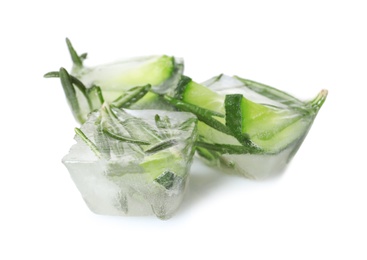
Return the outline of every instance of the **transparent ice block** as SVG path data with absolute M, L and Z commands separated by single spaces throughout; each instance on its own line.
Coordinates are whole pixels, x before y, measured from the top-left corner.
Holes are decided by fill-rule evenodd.
M 70 151 L 62 160 L 69 171 L 72 178 L 89 208 L 97 214 L 139 216 L 155 214 L 158 218 L 167 219 L 177 210 L 184 196 L 189 176 L 189 171 L 193 158 L 197 119 L 191 113 L 150 110 L 139 111 L 135 110 L 123 110 L 109 107 L 103 111 L 103 106 L 100 111 L 91 113 L 86 122 L 81 126 L 81 130 L 91 143 L 87 144 L 78 134 L 75 138 L 77 143 L 71 147 Z
M 258 153 L 247 152 L 242 153 L 230 152 L 218 152 L 218 149 L 214 149 L 199 147 L 198 154 L 207 164 L 221 168 L 226 171 L 239 173 L 249 178 L 256 179 L 262 179 L 276 175 L 284 171 L 287 165 L 296 153 L 306 136 L 319 110 L 327 95 L 327 91 L 323 90 L 319 94 L 314 100 L 307 102 L 302 101 L 293 97 L 288 94 L 271 87 L 259 83 L 244 79 L 235 76 L 219 75 L 208 80 L 201 84 L 207 87 L 222 95 L 235 94 L 241 94 L 247 99 L 259 104 L 274 108 L 280 113 L 284 113 L 289 117 L 289 115 L 294 116 L 294 124 L 288 125 L 278 133 L 279 141 L 277 145 L 280 149 L 274 150 L 269 149 Z M 210 144 L 221 145 L 232 145 L 240 148 L 241 144 L 234 137 L 220 132 L 200 122 L 198 126 L 199 132 L 199 140 Z M 280 120 L 289 120 L 289 118 L 282 118 Z

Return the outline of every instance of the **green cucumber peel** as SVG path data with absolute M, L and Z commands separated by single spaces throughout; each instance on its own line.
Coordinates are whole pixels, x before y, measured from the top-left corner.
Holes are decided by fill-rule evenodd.
M 242 133 L 243 116 L 243 112 L 241 107 L 241 103 L 243 98 L 243 94 L 231 94 L 225 96 L 225 102 L 226 122 L 226 126 L 231 130 L 234 137 L 242 144 L 249 144 L 250 142 L 249 138 L 247 134 Z
M 177 85 L 176 90 L 174 97 L 175 98 L 181 100 L 182 100 L 183 96 L 183 94 L 187 85 L 192 81 L 192 79 L 184 75 L 182 75 Z

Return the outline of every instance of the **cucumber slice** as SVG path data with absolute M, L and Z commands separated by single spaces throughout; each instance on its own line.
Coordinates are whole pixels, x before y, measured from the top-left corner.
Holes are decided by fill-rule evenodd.
M 307 122 L 310 120 L 300 120 L 303 118 L 303 114 L 289 109 L 281 109 L 256 103 L 249 100 L 238 94 L 233 94 L 231 95 L 226 95 L 225 105 L 226 111 L 226 121 L 227 125 L 233 132 L 234 136 L 242 143 L 249 139 L 256 145 L 262 148 L 264 152 L 275 153 L 280 151 L 302 136 L 307 129 Z
M 78 78 L 88 87 L 94 85 L 100 86 L 105 95 L 106 101 L 110 102 L 117 98 L 116 93 L 121 95 L 121 91 L 126 91 L 133 87 L 149 84 L 153 86 L 153 90 L 157 92 L 163 92 L 168 88 L 163 84 L 178 72 L 175 66 L 182 66 L 182 62 L 172 57 L 165 55 L 160 56 L 140 57 L 114 63 L 97 66 L 93 68 L 83 68 L 75 72 L 74 76 Z
M 170 150 L 165 150 L 160 152 L 159 152 L 145 158 L 145 159 L 140 165 L 144 170 L 144 171 L 149 173 L 149 177 L 153 179 L 157 178 L 165 172 L 168 171 L 176 173 L 183 173 L 182 169 L 185 167 L 180 163 L 180 156 L 177 154 L 172 153 Z
M 203 108 L 221 113 L 224 113 L 224 96 L 217 93 L 204 86 L 197 83 L 191 80 L 186 86 L 183 91 L 182 96 L 182 100 L 189 103 Z
M 209 88 L 190 80 L 184 79 L 185 85 L 181 85 L 176 97 L 181 98 L 183 102 L 174 101 L 170 102 L 179 109 L 196 114 L 199 120 L 198 129 L 200 139 L 212 145 L 203 145 L 208 149 L 214 145 L 223 145 L 222 149 L 215 149 L 216 152 L 227 151 L 234 153 L 238 151 L 250 151 L 257 154 L 275 154 L 280 152 L 296 142 L 304 139 L 317 113 L 325 99 L 327 92 L 323 90 L 314 101 L 304 102 L 274 88 L 252 81 L 242 79 L 238 77 L 230 77 L 221 75 L 208 81 Z M 252 149 L 238 149 L 237 145 L 242 145 Z M 211 115 L 201 111 L 204 109 L 213 111 Z M 214 113 L 225 114 L 225 118 L 218 117 Z M 249 94 L 250 99 L 245 96 Z M 200 153 L 204 154 L 202 148 Z
M 164 94 L 168 94 L 172 95 L 183 72 L 183 59 L 165 55 L 159 55 L 133 58 L 112 63 L 91 67 L 84 66 L 85 53 L 79 56 L 67 38 L 67 45 L 74 64 L 66 83 L 64 76 L 62 82 L 67 98 L 76 120 L 81 123 L 85 122 L 88 114 L 92 111 L 97 110 L 105 101 L 111 104 L 118 99 L 125 101 L 126 95 L 132 98 L 133 103 L 140 102 L 133 109 L 158 109 L 173 110 L 173 108 L 166 103 L 159 96 Z M 139 94 L 147 94 L 147 91 L 138 91 L 136 97 L 130 90 L 137 87 L 142 87 L 150 84 L 152 93 L 146 97 Z M 124 108 L 132 108 L 133 104 L 130 102 L 117 102 Z M 45 77 L 60 77 L 60 72 L 52 72 L 45 74 Z M 66 84 L 70 87 L 65 88 Z

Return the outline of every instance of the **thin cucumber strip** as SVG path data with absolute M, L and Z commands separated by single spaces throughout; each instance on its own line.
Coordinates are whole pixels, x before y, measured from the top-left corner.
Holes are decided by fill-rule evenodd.
M 168 93 L 172 94 L 176 90 L 171 86 L 177 86 L 178 83 L 183 72 L 184 68 L 183 60 L 179 58 L 171 56 L 171 60 L 172 64 L 173 68 L 172 68 L 170 76 L 164 81 L 156 87 L 154 88 L 154 92 L 159 95 L 167 94 Z
M 79 110 L 73 114 L 82 114 L 76 120 L 80 123 L 84 122 L 90 112 L 99 108 L 105 101 L 117 107 L 131 107 L 134 109 L 162 109 L 173 110 L 174 108 L 166 103 L 160 96 L 168 93 L 172 95 L 177 84 L 183 72 L 183 59 L 172 56 L 164 55 L 156 55 L 132 58 L 91 67 L 85 67 L 83 63 L 87 56 L 86 53 L 79 55 L 67 37 L 66 40 L 67 47 L 73 63 L 73 66 L 69 75 L 72 79 L 73 84 L 75 88 L 78 101 Z M 51 77 L 59 77 L 58 72 L 49 72 L 44 75 L 46 78 Z M 137 86 L 146 86 L 151 85 L 150 90 L 147 86 L 142 92 L 134 88 Z M 88 91 L 97 85 L 99 89 Z M 127 91 L 132 90 L 126 95 L 122 95 Z
M 178 109 L 189 112 L 194 113 L 203 124 L 198 125 L 200 135 L 209 140 L 209 143 L 225 143 L 229 145 L 237 145 L 220 133 L 210 132 L 205 129 L 205 125 L 235 138 L 241 144 L 245 147 L 261 147 L 260 151 L 264 153 L 271 154 L 283 150 L 304 134 L 308 128 L 308 124 L 312 119 L 314 112 L 318 110 L 325 100 L 327 92 L 323 91 L 313 100 L 308 103 L 299 100 L 286 93 L 271 87 L 262 84 L 237 77 L 232 81 L 224 78 L 222 84 L 226 82 L 233 85 L 237 80 L 238 84 L 232 86 L 237 87 L 245 83 L 246 88 L 275 102 L 268 104 L 257 103 L 245 98 L 242 94 L 233 94 L 223 95 L 209 88 L 194 82 L 191 79 L 183 77 L 183 82 L 177 96 L 183 98 L 180 100 L 165 98 Z M 206 110 L 220 112 L 225 111 L 225 126 L 221 120 L 214 118 L 213 114 Z M 232 149 L 232 152 L 241 150 L 234 147 L 219 148 L 223 150 Z M 211 80 L 213 84 L 224 76 L 221 75 Z M 221 88 L 225 88 L 224 84 Z
M 301 118 L 303 118 L 306 114 L 289 109 L 281 109 L 260 104 L 251 101 L 243 97 L 241 98 L 240 106 L 242 122 L 241 127 L 241 132 L 247 134 L 250 140 L 257 145 L 268 152 L 280 151 L 289 145 L 296 139 L 304 133 L 304 128 L 297 126 L 293 128 L 293 124 L 299 121 L 302 126 Z M 284 135 L 287 131 L 288 135 Z
M 144 86 L 148 84 L 152 85 L 153 92 L 160 94 L 164 94 L 167 89 L 177 85 L 178 77 L 179 75 L 175 75 L 175 81 L 172 81 L 167 87 L 166 84 L 170 81 L 175 69 L 174 58 L 166 55 L 157 56 L 141 57 L 125 60 L 119 62 L 101 65 L 89 68 L 84 68 L 78 71 L 74 76 L 78 77 L 87 87 L 94 84 L 100 86 L 104 92 L 108 92 L 110 96 L 107 100 L 108 102 L 112 102 L 124 92 L 136 86 Z
M 175 92 L 174 98 L 181 100 L 183 99 L 183 95 L 185 91 L 186 86 L 192 81 L 192 79 L 184 75 L 182 75 L 177 85 Z
M 214 91 L 205 86 L 204 86 L 193 81 L 190 81 L 183 89 L 182 99 L 183 101 L 200 107 L 212 111 L 216 111 L 217 113 L 224 114 L 224 109 L 223 105 L 225 96 Z
M 243 118 L 243 113 L 241 104 L 244 97 L 240 94 L 232 94 L 230 95 L 226 95 L 225 100 L 226 123 L 226 126 L 232 131 L 233 135 L 241 144 L 245 144 L 249 142 L 249 138 L 248 135 L 247 135 L 242 132 L 243 126 L 246 122 L 245 123 L 246 118 Z

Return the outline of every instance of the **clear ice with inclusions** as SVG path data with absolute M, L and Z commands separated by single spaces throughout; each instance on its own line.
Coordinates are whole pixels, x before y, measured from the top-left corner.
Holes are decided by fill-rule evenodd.
M 125 110 L 104 106 L 100 111 L 91 113 L 87 121 L 81 126 L 81 130 L 87 139 L 89 144 L 79 135 L 75 135 L 76 143 L 71 148 L 68 154 L 62 160 L 90 210 L 98 214 L 109 215 L 127 215 L 132 216 L 155 215 L 159 218 L 166 219 L 172 216 L 182 202 L 189 178 L 189 171 L 193 158 L 196 135 L 197 121 L 196 117 L 189 113 L 152 110 Z
M 310 103 L 301 101 L 285 93 L 275 98 L 270 95 L 268 97 L 261 92 L 270 93 L 276 90 L 268 86 L 242 79 L 235 76 L 233 77 L 221 74 L 202 83 L 205 86 L 218 93 L 223 95 L 232 94 L 241 94 L 248 99 L 254 102 L 277 108 L 280 110 L 292 110 L 294 106 L 306 113 L 296 115 L 299 119 L 297 122 L 300 129 L 298 129 L 299 135 L 283 149 L 274 153 L 254 154 L 250 153 L 238 154 L 221 154 L 213 159 L 209 160 L 199 155 L 207 164 L 218 167 L 225 171 L 232 173 L 235 172 L 251 179 L 263 179 L 275 176 L 283 172 L 288 164 L 297 152 L 307 135 L 322 104 L 315 104 L 316 108 L 310 107 Z M 210 138 L 218 134 L 217 143 L 229 143 L 234 142 L 226 135 L 210 129 L 204 134 Z M 314 101 L 320 102 L 326 99 L 327 91 L 323 90 Z M 262 85 L 259 89 L 258 85 Z M 292 98 L 292 102 L 288 100 Z

